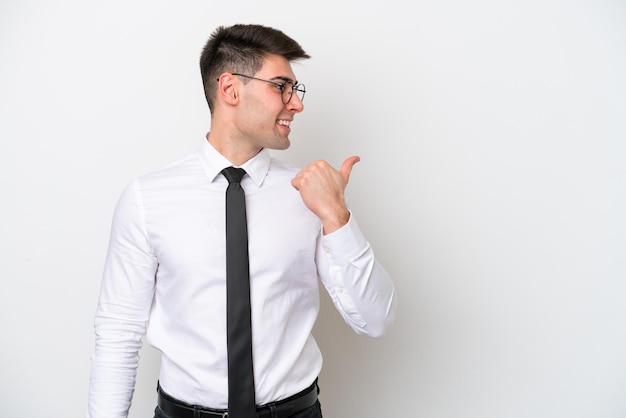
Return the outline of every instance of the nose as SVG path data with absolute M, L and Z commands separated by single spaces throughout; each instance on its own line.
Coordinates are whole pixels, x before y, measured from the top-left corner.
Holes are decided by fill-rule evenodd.
M 288 102 L 286 106 L 287 110 L 297 113 L 299 113 L 303 111 L 304 107 L 302 100 L 299 98 L 297 94 L 293 94 L 290 101 Z

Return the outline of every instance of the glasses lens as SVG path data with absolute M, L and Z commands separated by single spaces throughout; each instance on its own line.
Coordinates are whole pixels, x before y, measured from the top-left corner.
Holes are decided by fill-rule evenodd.
M 299 84 L 295 86 L 294 85 L 293 89 L 297 95 L 301 102 L 302 101 L 303 101 L 305 94 L 306 90 L 304 85 L 303 84 Z
M 283 89 L 283 93 L 282 98 L 284 103 L 286 104 L 290 102 L 293 95 L 295 91 L 295 93 L 302 102 L 305 92 L 305 88 L 303 84 L 298 84 L 294 86 L 290 83 L 285 83 Z

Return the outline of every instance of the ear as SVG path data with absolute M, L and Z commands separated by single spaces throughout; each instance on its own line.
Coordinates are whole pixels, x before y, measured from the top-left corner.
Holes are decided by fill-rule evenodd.
M 231 105 L 235 105 L 238 103 L 240 94 L 239 89 L 241 85 L 240 80 L 235 76 L 230 73 L 224 73 L 219 77 L 217 90 L 219 99 L 224 102 Z

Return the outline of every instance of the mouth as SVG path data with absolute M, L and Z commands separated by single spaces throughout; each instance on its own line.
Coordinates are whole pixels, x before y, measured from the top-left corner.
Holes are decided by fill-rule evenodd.
M 291 120 L 289 120 L 279 119 L 277 122 L 278 125 L 283 126 L 287 128 L 291 128 L 290 127 Z

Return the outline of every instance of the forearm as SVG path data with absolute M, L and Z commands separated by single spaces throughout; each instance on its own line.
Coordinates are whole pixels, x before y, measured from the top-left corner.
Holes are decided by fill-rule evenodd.
M 322 241 L 322 250 L 318 257 L 323 267 L 320 271 L 320 276 L 335 305 L 344 319 L 357 333 L 374 337 L 378 337 L 384 334 L 395 318 L 396 304 L 396 297 L 393 283 L 387 272 L 376 260 L 373 250 L 362 234 L 355 221 L 351 219 L 348 224 L 334 235 L 324 237 Z
M 138 353 L 142 344 L 142 337 L 145 333 L 146 323 L 140 322 L 122 321 L 97 315 L 95 322 L 96 341 L 92 364 L 89 393 L 88 410 L 90 418 L 126 418 L 129 410 L 134 390 L 139 357 Z

